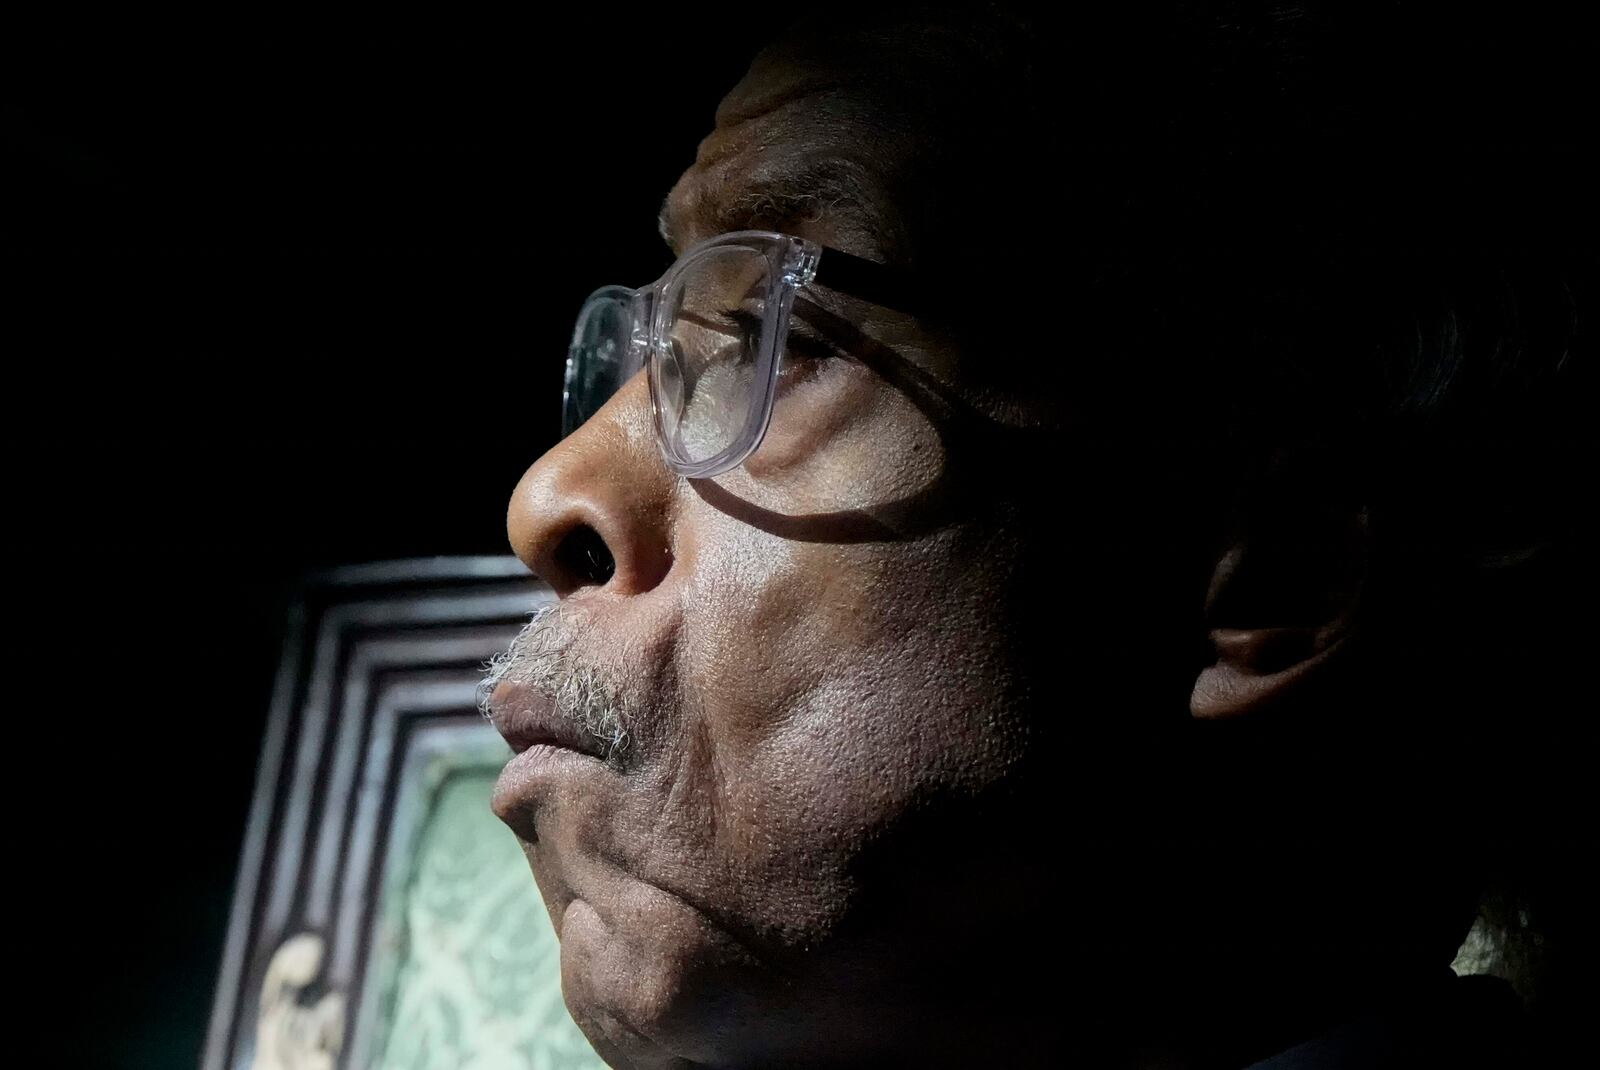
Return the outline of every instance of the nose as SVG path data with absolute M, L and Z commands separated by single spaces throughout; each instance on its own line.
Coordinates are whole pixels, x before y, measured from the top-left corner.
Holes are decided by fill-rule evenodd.
M 595 587 L 622 595 L 641 594 L 657 586 L 671 568 L 672 554 L 669 509 L 676 478 L 663 462 L 656 445 L 645 377 L 641 372 L 628 381 L 598 412 L 535 462 L 522 476 L 512 495 L 507 514 L 508 535 L 515 554 L 561 598 Z

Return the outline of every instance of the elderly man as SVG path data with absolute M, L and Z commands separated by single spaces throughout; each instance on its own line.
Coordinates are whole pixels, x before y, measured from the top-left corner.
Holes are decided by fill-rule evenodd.
M 1474 423 L 1510 339 L 1534 398 L 1565 352 L 1561 264 L 1517 260 L 1500 230 L 1499 162 L 1453 172 L 1432 154 L 1453 136 L 1406 39 L 1300 10 L 1229 9 L 1141 25 L 1079 22 L 1067 33 L 999 9 L 814 15 L 759 56 L 662 207 L 661 232 L 679 259 L 652 285 L 598 290 L 581 311 L 568 363 L 567 436 L 526 471 L 508 509 L 513 548 L 560 597 L 492 668 L 487 710 L 514 749 L 494 809 L 521 838 L 559 938 L 566 1004 L 600 1053 L 616 1067 L 977 1066 L 1187 1067 L 1492 1064 L 1514 1045 L 1502 991 L 1453 979 L 1448 967 L 1477 909 L 1484 816 L 1452 783 L 1501 678 L 1462 670 L 1488 647 L 1515 665 L 1529 639 L 1478 628 L 1480 563 L 1524 561 L 1529 511 L 1473 512 L 1469 487 L 1506 502 L 1547 419 Z M 1501 285 L 1517 291 L 1518 318 L 1502 315 Z

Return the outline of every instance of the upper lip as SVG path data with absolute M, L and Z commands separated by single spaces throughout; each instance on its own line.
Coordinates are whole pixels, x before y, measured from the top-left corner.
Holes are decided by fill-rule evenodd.
M 533 746 L 543 744 L 572 750 L 599 758 L 603 757 L 597 741 L 561 716 L 552 697 L 537 689 L 508 682 L 502 682 L 495 687 L 488 704 L 490 721 L 518 755 Z

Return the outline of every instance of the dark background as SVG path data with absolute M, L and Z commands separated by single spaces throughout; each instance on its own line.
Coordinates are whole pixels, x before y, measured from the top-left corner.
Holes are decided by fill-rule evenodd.
M 23 486 L 11 525 L 20 629 L 11 776 L 14 866 L 44 891 L 22 934 L 28 986 L 43 1017 L 21 1032 L 43 1046 L 31 1065 L 193 1067 L 204 1034 L 286 602 L 296 576 L 315 566 L 418 555 L 505 553 L 504 505 L 521 471 L 556 439 L 561 374 L 571 321 L 586 293 L 604 283 L 645 284 L 671 262 L 655 228 L 659 203 L 712 125 L 715 106 L 783 18 L 705 8 L 667 15 L 610 4 L 551 20 L 482 25 L 429 19 L 351 30 L 312 23 L 79 25 L 11 36 L 4 127 L 9 163 L 2 238 L 8 274 L 11 467 Z
M 28 993 L 18 1066 L 193 1067 L 204 1034 L 284 612 L 295 578 L 311 567 L 418 555 L 505 553 L 504 506 L 518 475 L 556 438 L 561 371 L 572 318 L 586 294 L 603 283 L 644 284 L 671 261 L 655 230 L 658 204 L 712 125 L 715 104 L 789 12 L 605 4 L 501 23 L 385 17 L 367 28 L 261 21 L 86 24 L 3 35 L 4 212 L 0 212 L 1 299 L 9 442 L 13 681 L 7 772 L 11 884 L 41 893 L 10 916 L 22 931 L 11 971 Z

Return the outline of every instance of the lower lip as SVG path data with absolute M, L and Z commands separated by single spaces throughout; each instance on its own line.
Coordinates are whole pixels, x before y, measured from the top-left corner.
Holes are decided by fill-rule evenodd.
M 564 762 L 575 761 L 585 763 L 599 764 L 601 760 L 594 756 L 563 745 L 551 743 L 536 743 L 526 748 L 512 758 L 512 764 L 532 766 L 553 762 Z
M 495 784 L 494 795 L 498 801 L 527 803 L 535 800 L 552 786 L 554 779 L 606 770 L 606 766 L 599 758 L 567 747 L 548 743 L 539 743 L 528 747 L 507 762 Z
M 604 763 L 597 757 L 562 745 L 550 743 L 538 743 L 528 747 L 511 759 L 506 766 L 507 773 L 515 770 L 517 777 L 530 777 L 569 768 L 603 767 Z

